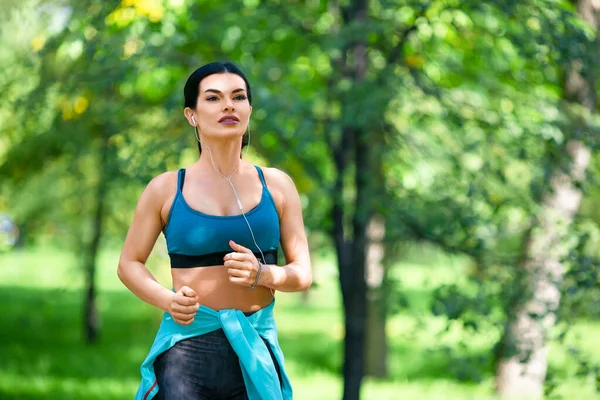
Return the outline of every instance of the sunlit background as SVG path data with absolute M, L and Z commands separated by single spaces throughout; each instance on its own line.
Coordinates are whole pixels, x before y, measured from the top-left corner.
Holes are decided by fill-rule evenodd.
M 0 23 L 0 399 L 132 399 L 140 380 L 139 368 L 153 341 L 162 312 L 138 300 L 116 278 L 118 255 L 140 193 L 153 176 L 194 163 L 198 156 L 194 134 L 183 116 L 183 86 L 191 71 L 212 60 L 232 60 L 248 75 L 253 97 L 249 158 L 253 163 L 282 169 L 293 177 L 301 196 L 313 261 L 314 284 L 307 293 L 278 293 L 276 311 L 280 340 L 296 400 L 364 399 L 369 400 L 426 399 L 454 400 L 507 398 L 600 399 L 600 204 L 598 144 L 598 1 L 588 0 L 410 0 L 402 1 L 250 0 L 218 1 L 194 0 L 1 0 Z M 161 235 L 147 265 L 160 282 L 170 287 L 169 258 Z M 520 369 L 534 368 L 540 373 L 519 375 Z

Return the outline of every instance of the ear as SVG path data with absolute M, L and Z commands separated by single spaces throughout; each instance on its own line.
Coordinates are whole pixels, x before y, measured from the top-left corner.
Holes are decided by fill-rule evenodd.
M 190 125 L 195 127 L 197 125 L 197 121 L 195 121 L 194 116 L 194 112 L 190 107 L 186 107 L 184 110 L 184 115 L 188 121 Z

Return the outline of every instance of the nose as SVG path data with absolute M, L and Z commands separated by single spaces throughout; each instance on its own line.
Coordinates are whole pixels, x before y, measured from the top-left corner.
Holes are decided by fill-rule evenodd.
M 226 98 L 225 102 L 225 106 L 224 110 L 227 111 L 234 111 L 234 105 L 231 99 L 227 98 Z

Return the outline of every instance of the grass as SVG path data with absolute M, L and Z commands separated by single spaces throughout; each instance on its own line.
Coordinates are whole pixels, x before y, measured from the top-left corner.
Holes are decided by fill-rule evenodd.
M 87 346 L 83 340 L 83 311 L 82 277 L 73 257 L 63 250 L 50 248 L 38 248 L 0 255 L 0 298 L 3 304 L 0 323 L 0 399 L 131 399 L 139 383 L 139 367 L 152 342 L 161 316 L 159 311 L 143 303 L 124 288 L 115 275 L 118 254 L 113 251 L 102 252 L 98 274 L 98 304 L 102 321 L 101 335 L 97 344 Z M 474 335 L 453 324 L 446 331 L 446 320 L 429 314 L 426 307 L 432 291 L 437 285 L 455 281 L 464 275 L 465 263 L 447 258 L 432 260 L 423 258 L 423 265 L 416 258 L 396 267 L 412 307 L 391 318 L 388 325 L 390 378 L 385 380 L 365 379 L 361 398 L 370 400 L 403 399 L 478 400 L 493 399 L 493 370 L 490 363 L 491 347 L 497 337 L 493 330 Z M 300 294 L 278 294 L 276 313 L 280 334 L 280 342 L 286 356 L 286 366 L 294 386 L 295 399 L 327 400 L 341 398 L 342 388 L 341 376 L 343 326 L 339 292 L 332 261 L 325 259 L 315 263 L 315 274 L 318 284 L 306 299 Z M 559 385 L 555 391 L 556 398 L 587 400 L 598 398 L 594 391 L 594 382 L 576 376 L 576 366 L 561 346 L 552 344 L 551 370 Z M 569 335 L 571 341 L 578 340 L 593 360 L 600 362 L 600 348 L 593 345 L 595 337 L 600 337 L 600 323 L 596 321 L 580 321 Z M 163 284 L 169 285 L 169 271 L 159 247 L 148 263 Z

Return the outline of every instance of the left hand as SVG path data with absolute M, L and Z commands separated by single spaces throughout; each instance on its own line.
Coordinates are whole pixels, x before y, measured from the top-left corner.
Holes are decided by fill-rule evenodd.
M 234 251 L 225 255 L 224 260 L 224 266 L 228 269 L 229 279 L 230 282 L 243 286 L 249 287 L 253 285 L 256 279 L 258 273 L 259 265 L 257 258 L 251 250 L 234 242 L 233 240 L 229 240 L 229 244 Z

